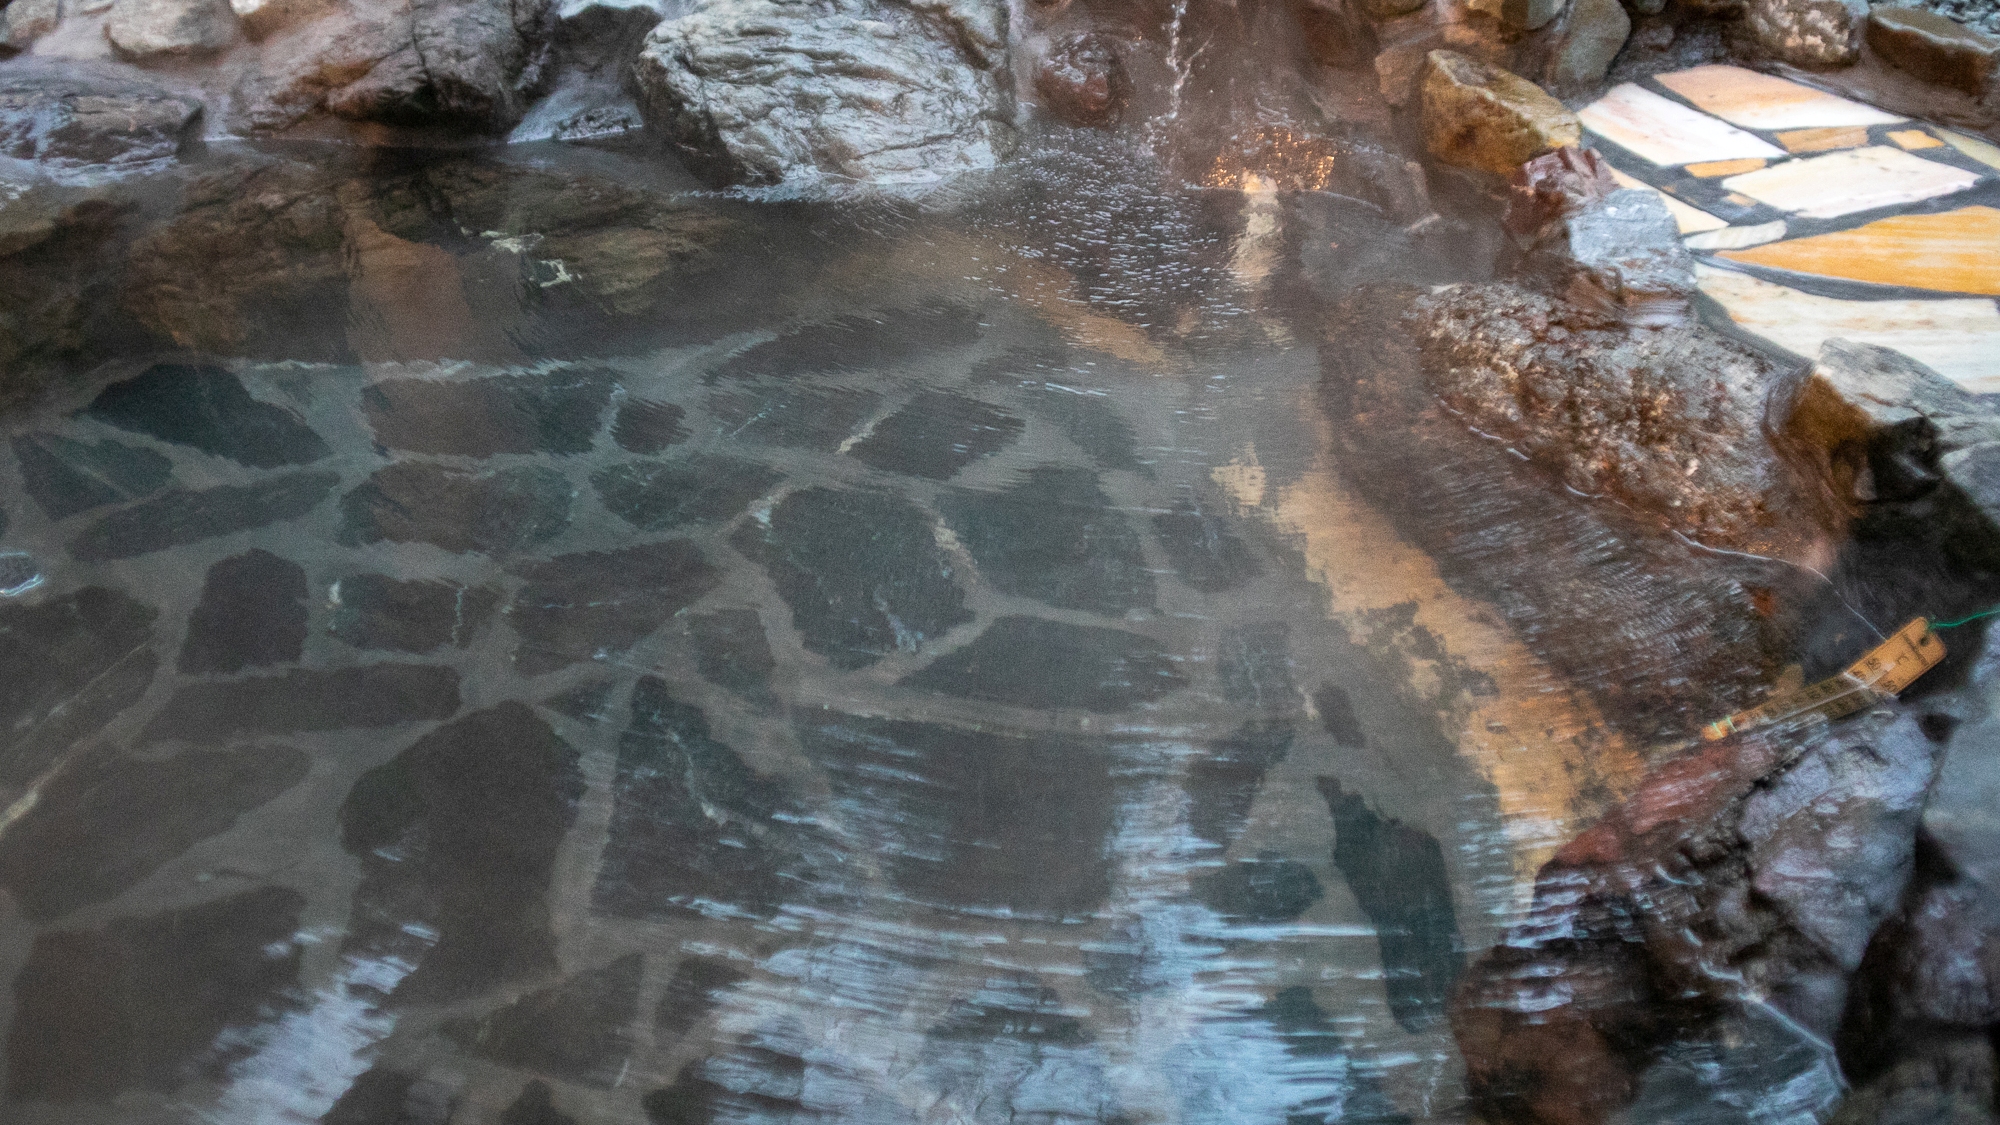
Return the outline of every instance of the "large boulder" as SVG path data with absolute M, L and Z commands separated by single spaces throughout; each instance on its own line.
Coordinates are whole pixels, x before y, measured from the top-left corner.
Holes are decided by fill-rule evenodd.
M 695 169 L 717 183 L 809 185 L 826 179 L 881 184 L 923 183 L 994 165 L 1013 142 L 1005 74 L 1006 8 L 993 0 L 822 0 L 701 0 L 684 14 L 664 21 L 651 32 L 636 68 L 648 122 L 667 136 Z
M 193 58 L 217 53 L 238 41 L 239 35 L 235 14 L 227 0 L 116 0 L 104 25 L 104 35 L 118 57 L 134 61 L 149 61 Z
M 1920 9 L 1882 7 L 1871 11 L 1865 35 L 1870 48 L 1894 65 L 1928 81 L 1953 87 L 1978 97 L 1987 90 L 2000 63 L 2000 38 L 1978 32 L 1940 14 Z
M 1858 58 L 1869 13 L 1868 0 L 1747 0 L 1744 10 L 1744 24 L 1759 48 L 1770 56 L 1784 62 L 1811 69 L 1829 69 L 1850 65 Z
M 51 61 L 28 59 L 11 63 L 0 74 L 0 155 L 70 167 L 105 165 L 116 167 L 150 166 L 173 158 L 197 140 L 202 103 L 106 66 L 74 60 Z
M 540 81 L 552 23 L 548 0 L 410 0 L 353 0 L 316 19 L 308 19 L 268 37 L 234 91 L 239 123 L 254 132 L 280 131 L 322 112 L 357 122 L 410 127 L 440 127 L 457 131 L 504 132 L 517 122 Z
M 24 51 L 32 47 L 35 41 L 54 30 L 61 21 L 63 14 L 62 0 L 13 0 L 4 9 L 0 9 L 0 46 L 12 51 Z
M 1581 140 L 1581 127 L 1574 114 L 1532 82 L 1503 69 L 1452 51 L 1429 51 L 1421 84 L 1421 122 L 1425 142 L 1432 155 L 1448 164 L 1506 175 L 1528 160 L 1556 148 L 1577 145 Z

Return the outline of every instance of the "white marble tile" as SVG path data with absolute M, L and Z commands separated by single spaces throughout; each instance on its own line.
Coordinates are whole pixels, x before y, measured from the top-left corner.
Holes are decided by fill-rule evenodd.
M 1787 225 L 1783 219 L 1768 223 L 1748 226 L 1732 226 L 1689 235 L 1682 240 L 1691 249 L 1710 251 L 1750 248 L 1783 239 L 1787 231 Z
M 1679 233 L 1686 235 L 1692 233 L 1717 230 L 1728 225 L 1725 220 L 1694 207 L 1615 168 L 1611 168 L 1611 174 L 1621 187 L 1651 191 L 1661 198 L 1676 221 Z
M 1656 81 L 1695 105 L 1736 125 L 1764 131 L 1899 123 L 1904 118 L 1788 80 L 1734 66 L 1712 65 L 1656 76 Z
M 1966 190 L 1979 182 L 1976 174 L 1887 146 L 1873 146 L 1788 162 L 1723 180 L 1722 187 L 1776 208 L 1810 217 L 1831 218 L 1885 206 L 1914 202 Z
M 2000 308 L 1990 299 L 1968 299 L 1856 301 L 1819 297 L 1732 271 L 1699 264 L 1695 270 L 1702 291 L 1720 304 L 1738 325 L 1801 357 L 1815 357 L 1825 338 L 1841 337 L 1897 349 L 1978 393 L 2000 392 Z
M 1584 127 L 1592 133 L 1614 143 L 1655 164 L 1667 166 L 1741 158 L 1783 159 L 1785 151 L 1737 128 L 1628 82 L 1616 87 L 1577 115 Z

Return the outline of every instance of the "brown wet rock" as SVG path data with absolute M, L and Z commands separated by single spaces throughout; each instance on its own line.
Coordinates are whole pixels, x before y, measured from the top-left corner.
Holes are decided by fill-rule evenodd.
M 1322 66 L 1350 68 L 1366 65 L 1373 59 L 1377 46 L 1373 28 L 1358 0 L 1292 0 L 1291 7 L 1313 61 Z
M 768 523 L 746 523 L 731 540 L 736 549 L 764 565 L 790 610 L 805 647 L 843 670 L 865 667 L 892 652 L 916 650 L 974 616 L 964 607 L 964 593 L 953 579 L 954 563 L 937 544 L 930 519 L 910 503 L 886 492 L 813 488 L 790 493 L 771 511 Z
M 224 750 L 193 750 L 165 759 L 132 757 L 99 747 L 70 763 L 38 792 L 36 803 L 0 837 L 0 885 L 6 886 L 24 916 L 39 923 L 64 916 L 82 906 L 113 899 L 201 841 L 227 831 L 244 814 L 269 801 L 304 778 L 311 762 L 306 754 L 279 744 Z
M 35 399 L 51 387 L 51 376 L 61 374 L 108 336 L 124 331 L 106 291 L 115 272 L 120 229 L 130 206 L 107 188 L 71 189 L 46 185 L 28 189 L 0 209 L 0 373 L 0 407 Z
M 346 576 L 337 582 L 338 597 L 326 626 L 331 634 L 356 648 L 426 654 L 445 645 L 467 648 L 498 607 L 500 593 L 491 586 L 468 587 L 450 580 L 399 580 L 375 573 Z
M 644 962 L 643 954 L 631 953 L 600 967 L 575 973 L 548 988 L 530 993 L 508 1006 L 480 1017 L 446 1022 L 443 1033 L 479 1057 L 504 1065 L 586 1085 L 609 1086 L 618 1080 L 634 1043 L 630 1026 L 635 1016 Z M 546 1086 L 541 1101 L 548 1105 Z
M 1509 199 L 1504 224 L 1508 232 L 1524 244 L 1531 244 L 1554 230 L 1554 225 L 1620 190 L 1609 165 L 1595 148 L 1565 147 L 1536 157 L 1515 168 L 1509 177 Z
M 782 472 L 759 463 L 733 457 L 700 454 L 672 461 L 634 461 L 612 466 L 592 473 L 591 481 L 606 509 L 640 531 L 663 531 L 691 524 L 731 519 L 785 478 Z
M 1228 737 L 1202 747 L 1202 755 L 1190 764 L 1183 786 L 1189 795 L 1188 822 L 1190 832 L 1226 850 L 1243 830 L 1267 772 L 1286 757 L 1295 736 L 1294 726 L 1288 721 L 1259 721 L 1247 724 Z
M 690 435 L 682 423 L 686 411 L 676 404 L 635 399 L 621 405 L 612 428 L 613 438 L 618 447 L 632 453 L 651 454 L 659 452 L 668 446 L 685 440 Z
M 1116 629 L 1081 626 L 1022 616 L 1006 616 L 995 621 L 979 637 L 899 681 L 904 685 L 958 696 L 1042 710 L 1078 708 L 1099 713 L 1115 713 L 1146 703 L 1186 686 L 1187 678 L 1177 667 L 1178 660 L 1147 636 Z
M 677 966 L 664 991 L 654 1016 L 654 1025 L 658 1030 L 677 1036 L 684 1035 L 719 1004 L 723 994 L 748 977 L 746 972 L 723 960 L 689 955 Z
M 79 59 L 31 59 L 13 60 L 0 75 L 0 154 L 64 166 L 103 165 L 136 167 L 174 158 L 197 141 L 202 107 L 198 100 L 169 92 L 126 69 Z M 12 24 L 18 21 L 11 6 L 4 16 Z
M 1428 52 L 1421 82 L 1421 121 L 1426 146 L 1432 155 L 1446 163 L 1505 176 L 1531 158 L 1556 148 L 1580 144 L 1582 132 L 1575 116 L 1532 82 L 1503 69 L 1451 51 L 1435 50 Z
M 595 910 L 623 917 L 657 919 L 698 912 L 705 902 L 762 914 L 778 907 L 795 847 L 788 829 L 775 819 L 790 804 L 776 783 L 752 771 L 734 750 L 713 737 L 703 712 L 672 697 L 663 679 L 644 676 L 635 687 L 631 708 L 632 720 L 619 745 L 615 808 L 591 897 Z
M 293 410 L 254 399 L 236 376 L 220 367 L 158 363 L 136 377 L 113 384 L 100 393 L 85 411 L 85 416 L 125 430 L 192 447 L 205 453 L 259 469 L 308 464 L 328 456 L 331 448 Z
M 1128 610 L 1153 608 L 1155 596 L 1154 582 L 1143 556 L 1139 534 L 1099 486 L 1095 471 L 1044 464 L 1029 470 L 1015 485 L 998 492 L 962 491 L 940 496 L 938 503 L 943 516 L 976 560 L 983 578 L 1002 591 L 1064 608 L 1089 610 L 1111 616 L 1123 616 Z
M 228 681 L 186 682 L 159 710 L 145 728 L 145 740 L 185 739 L 198 744 L 234 735 L 391 726 L 399 723 L 448 718 L 459 706 L 459 674 L 452 668 L 414 663 L 381 663 L 333 670 L 307 669 Z
M 897 412 L 873 425 L 868 436 L 849 449 L 850 454 L 870 467 L 938 480 L 948 479 L 974 461 L 997 453 L 1017 439 L 1025 427 L 1022 420 L 999 408 L 979 400 L 944 392 L 924 391 Z
M 134 239 L 117 279 L 119 304 L 143 327 L 179 348 L 223 354 L 335 362 L 352 358 L 342 330 L 348 305 L 348 276 L 340 214 L 325 173 L 298 163 L 275 162 L 245 169 L 228 169 L 201 176 L 190 184 L 175 215 Z
M 191 614 L 177 666 L 181 673 L 232 673 L 250 667 L 298 661 L 306 638 L 307 596 L 305 571 L 299 565 L 260 549 L 218 561 L 206 572 L 201 599 Z
M 462 471 L 432 462 L 402 461 L 381 469 L 340 499 L 343 525 L 335 538 L 352 547 L 380 541 L 429 543 L 454 553 L 476 552 L 505 555 L 552 540 L 568 527 L 573 487 L 562 473 L 542 465 L 529 465 L 482 472 Z
M 1758 49 L 1772 58 L 1807 69 L 1821 70 L 1849 66 L 1859 57 L 1870 8 L 1867 0 L 1744 0 L 1743 23 Z
M 42 931 L 13 983 L 15 1011 L 8 1035 L 8 1097 L 15 1102 L 107 1101 L 125 1089 L 172 1092 L 194 1076 L 220 1077 L 227 1064 L 248 1051 L 242 1041 L 231 1042 L 230 1033 L 247 1031 L 295 1004 L 303 948 L 295 941 L 305 897 L 290 888 L 265 887 L 201 904 L 142 917 L 122 917 L 94 931 Z
M 1870 11 L 1866 32 L 1868 47 L 1897 67 L 1927 81 L 1956 88 L 1976 97 L 1988 90 L 2000 61 L 2000 38 L 1975 31 L 1947 17 L 1919 8 L 1883 7 Z
M 1401 1026 L 1414 1033 L 1430 1028 L 1444 1018 L 1446 1002 L 1464 966 L 1450 880 L 1438 840 L 1418 828 L 1379 814 L 1358 794 L 1346 792 L 1335 778 L 1321 777 L 1316 783 L 1333 816 L 1336 838 L 1332 859 L 1376 930 L 1391 1013 Z
M 1104 125 L 1116 119 L 1127 94 L 1127 79 L 1114 42 L 1099 31 L 1080 31 L 1057 35 L 1048 45 L 1035 68 L 1034 88 L 1043 106 L 1060 121 L 1075 126 Z
M 776 663 L 757 610 L 750 608 L 729 608 L 707 614 L 689 615 L 684 620 L 694 647 L 697 669 L 703 678 L 755 703 L 768 704 L 775 700 L 769 685 Z
M 1586 310 L 1508 285 L 1460 286 L 1417 301 L 1411 323 L 1422 342 L 1425 381 L 1463 421 L 1546 466 L 1577 492 L 1613 497 L 1710 546 L 1752 550 L 1799 533 L 1798 493 L 1763 433 L 1764 395 L 1777 374 L 1774 364 L 1760 354 L 1702 328 L 1633 332 L 1598 320 Z
M 557 969 L 546 896 L 557 850 L 574 817 L 584 786 L 575 751 L 524 704 L 509 702 L 464 717 L 421 738 L 388 762 L 360 776 L 339 810 L 343 848 L 360 859 L 363 872 L 344 949 L 349 955 L 400 958 L 416 966 L 392 992 L 400 1002 L 448 1002 L 470 997 L 502 983 L 544 977 Z
M 389 448 L 422 453 L 485 457 L 501 454 L 547 453 L 561 455 L 590 452 L 614 383 L 608 371 L 564 370 L 545 374 L 494 376 L 469 380 L 387 379 L 370 384 L 362 393 L 362 408 L 379 443 Z
M 521 639 L 515 655 L 517 669 L 533 676 L 576 662 L 623 652 L 659 628 L 677 612 L 701 598 L 721 581 L 721 573 L 687 540 L 667 541 L 609 551 L 564 555 L 518 568 L 524 582 L 504 615 Z
M 31 738 L 35 729 L 70 704 L 93 683 L 119 665 L 139 655 L 152 637 L 157 611 L 120 591 L 93 586 L 34 605 L 0 604 L 0 733 L 0 764 L 14 765 L 6 760 Z M 30 775 L 7 777 L 12 784 L 26 784 Z
M 14 438 L 11 445 L 20 466 L 23 488 L 50 519 L 57 520 L 100 506 L 145 497 L 165 486 L 171 478 L 172 462 L 156 452 L 108 440 L 86 442 L 48 433 L 33 433 Z
M 1017 736 L 929 723 L 837 716 L 802 720 L 798 732 L 806 754 L 828 772 L 838 806 L 870 848 L 881 855 L 899 886 L 920 900 L 965 907 L 1001 907 L 1040 918 L 1086 915 L 1100 904 L 1109 887 L 1110 873 L 1103 844 L 1113 825 L 1115 807 L 1110 748 L 1102 741 L 1058 733 Z

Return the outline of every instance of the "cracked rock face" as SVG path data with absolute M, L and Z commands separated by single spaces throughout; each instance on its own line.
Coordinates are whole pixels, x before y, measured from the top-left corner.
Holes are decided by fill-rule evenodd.
M 993 166 L 1013 142 L 1004 78 L 1005 8 L 988 0 L 904 3 L 850 0 L 819 6 L 790 0 L 708 0 L 654 28 L 635 68 L 647 119 L 670 137 L 692 167 L 715 182 L 806 185 L 832 178 L 896 185 L 923 183 Z
M 1857 60 L 1870 9 L 1866 0 L 1752 0 L 1745 8 L 1745 22 L 1756 42 L 1773 57 L 1801 67 L 1823 69 L 1847 66 Z

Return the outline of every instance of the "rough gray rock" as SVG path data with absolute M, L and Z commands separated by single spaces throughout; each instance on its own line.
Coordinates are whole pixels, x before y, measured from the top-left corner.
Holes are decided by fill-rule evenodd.
M 14 0 L 4 9 L 0 9 L 0 44 L 14 51 L 26 51 L 39 38 L 54 30 L 63 17 L 62 0 Z
M 236 18 L 228 0 L 117 0 L 104 24 L 104 33 L 114 52 L 122 58 L 140 62 L 192 58 L 218 53 L 239 39 Z
M 1944 16 L 1920 9 L 1880 8 L 1871 13 L 1865 34 L 1870 47 L 1894 65 L 1919 77 L 1978 96 L 1988 88 L 2000 63 L 2000 38 L 1974 31 Z
M 0 73 L 0 154 L 62 166 L 108 165 L 119 167 L 142 166 L 173 158 L 196 139 L 201 103 L 102 65 L 73 60 L 51 61 L 30 59 L 14 62 Z
M 1553 45 L 1544 74 L 1546 83 L 1561 93 L 1582 93 L 1600 83 L 1629 36 L 1632 28 L 1631 20 L 1619 0 L 1576 0 L 1570 6 Z
M 1744 11 L 1745 25 L 1760 49 L 1778 60 L 1811 69 L 1828 69 L 1851 65 L 1858 57 L 1869 12 L 1867 0 L 1748 0 Z
M 704 0 L 684 15 L 666 20 L 652 31 L 636 67 L 647 121 L 669 137 L 696 170 L 717 182 L 808 185 L 828 178 L 882 184 L 932 182 L 960 172 L 991 167 L 1012 144 L 1009 99 L 1004 83 L 1005 9 L 991 0 L 832 0 L 817 4 L 794 0 Z
M 1532 255 L 1546 258 L 1563 295 L 1572 302 L 1607 313 L 1624 323 L 1637 326 L 1660 327 L 1687 322 L 1695 289 L 1692 257 L 1680 242 L 1677 225 L 1657 192 L 1626 188 L 1588 203 L 1566 217 Z

